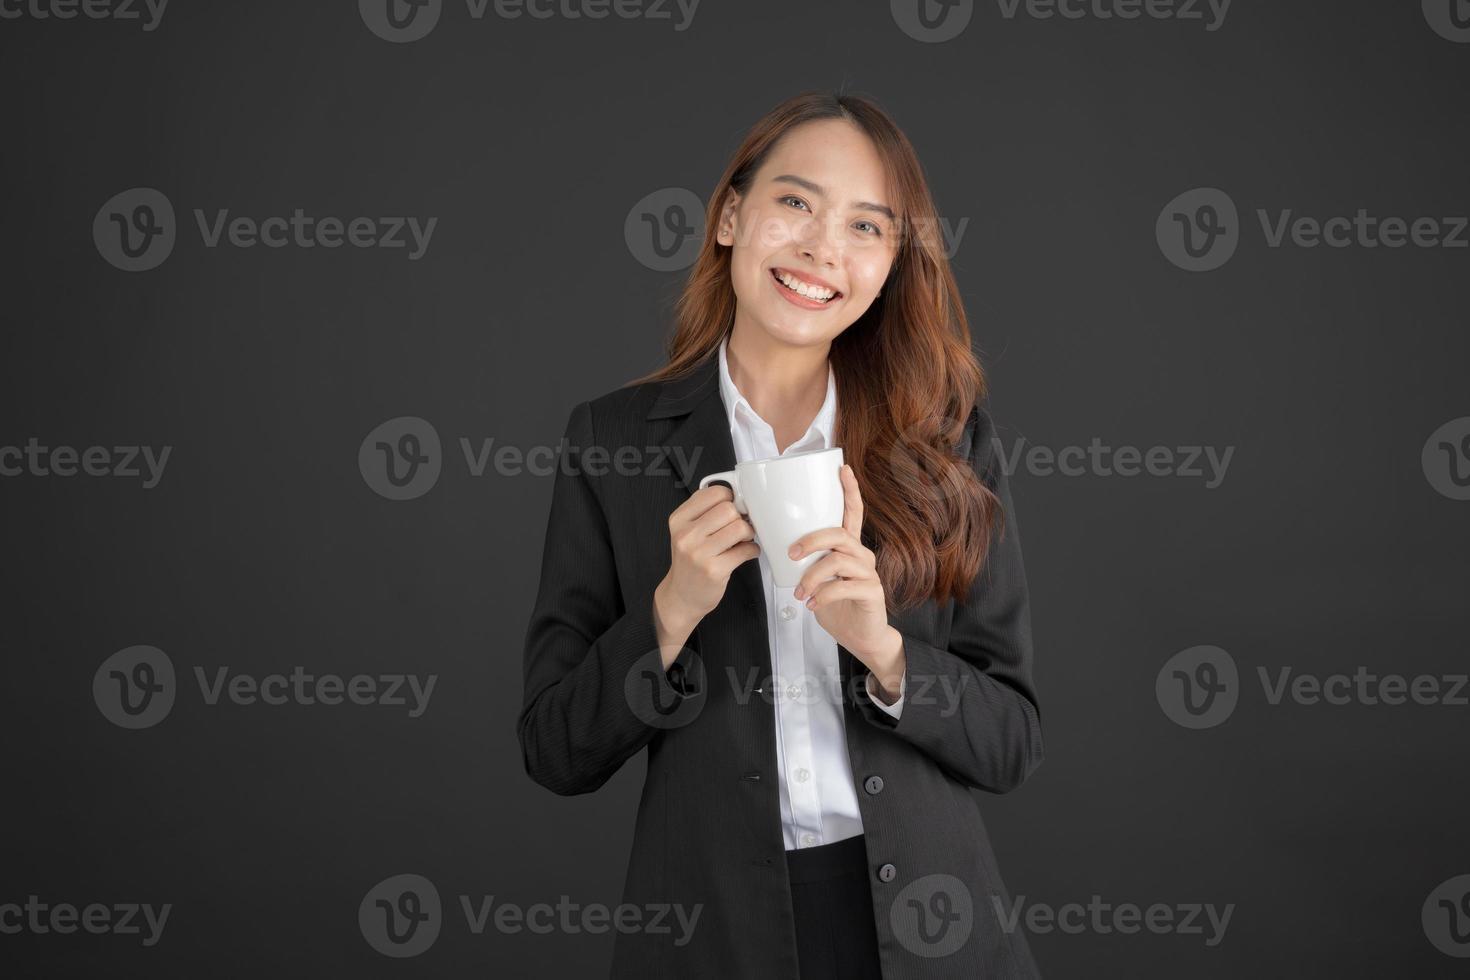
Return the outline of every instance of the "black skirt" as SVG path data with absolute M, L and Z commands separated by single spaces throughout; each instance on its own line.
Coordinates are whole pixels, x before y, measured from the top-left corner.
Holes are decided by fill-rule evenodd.
M 881 980 L 873 905 L 864 835 L 858 835 L 831 844 L 785 851 L 796 927 L 801 980 Z

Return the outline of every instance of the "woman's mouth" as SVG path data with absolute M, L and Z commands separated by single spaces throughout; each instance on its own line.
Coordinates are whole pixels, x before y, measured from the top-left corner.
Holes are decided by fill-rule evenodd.
M 843 295 L 841 292 L 807 282 L 783 270 L 772 268 L 770 272 L 776 287 L 787 300 L 803 308 L 810 309 L 821 309 Z

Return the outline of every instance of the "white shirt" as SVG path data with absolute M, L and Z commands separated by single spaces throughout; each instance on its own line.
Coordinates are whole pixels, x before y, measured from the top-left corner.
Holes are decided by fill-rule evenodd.
M 837 643 L 802 601 L 794 599 L 794 588 L 775 587 L 765 550 L 757 556 L 765 592 L 772 666 L 780 804 L 785 849 L 789 850 L 832 843 L 863 833 L 856 788 L 846 744 Z M 832 447 L 836 416 L 836 384 L 830 363 L 826 398 L 805 435 L 778 453 L 773 428 L 756 413 L 734 385 L 728 369 L 727 341 L 722 341 L 719 350 L 720 391 L 729 421 L 736 462 Z M 896 718 L 902 713 L 902 695 L 892 706 L 882 703 L 864 686 L 874 705 Z

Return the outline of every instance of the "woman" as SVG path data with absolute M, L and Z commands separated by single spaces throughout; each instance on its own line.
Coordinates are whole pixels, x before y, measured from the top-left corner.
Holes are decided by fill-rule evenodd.
M 631 756 L 647 748 L 647 769 L 623 900 L 645 914 L 617 928 L 613 977 L 824 978 L 1036 977 L 1036 967 L 1015 922 L 980 816 L 981 793 L 1012 790 L 1042 761 L 1042 739 L 1032 679 L 1028 595 L 1011 503 L 959 294 L 936 234 L 938 219 L 914 149 L 885 112 L 863 97 L 805 93 L 774 108 L 747 135 L 710 199 L 704 243 L 680 301 L 666 367 L 572 410 L 549 519 L 539 592 L 528 631 L 520 738 L 528 774 L 560 795 L 595 791 Z M 751 527 L 720 483 L 691 493 L 701 477 L 746 460 L 836 446 L 843 448 L 844 526 L 812 532 L 797 547 L 828 552 L 794 588 L 775 588 Z M 668 465 L 626 466 L 629 450 L 663 447 Z

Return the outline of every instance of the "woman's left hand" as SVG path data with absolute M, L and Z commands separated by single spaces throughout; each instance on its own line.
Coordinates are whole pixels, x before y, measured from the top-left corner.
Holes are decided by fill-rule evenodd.
M 787 554 L 793 559 L 827 548 L 829 553 L 806 569 L 793 595 L 812 609 L 819 624 L 841 645 L 867 666 L 890 698 L 897 696 L 904 665 L 901 635 L 888 623 L 885 591 L 876 570 L 876 555 L 861 543 L 863 504 L 855 474 L 847 463 L 839 471 L 844 493 L 843 526 L 816 530 L 798 539 Z

